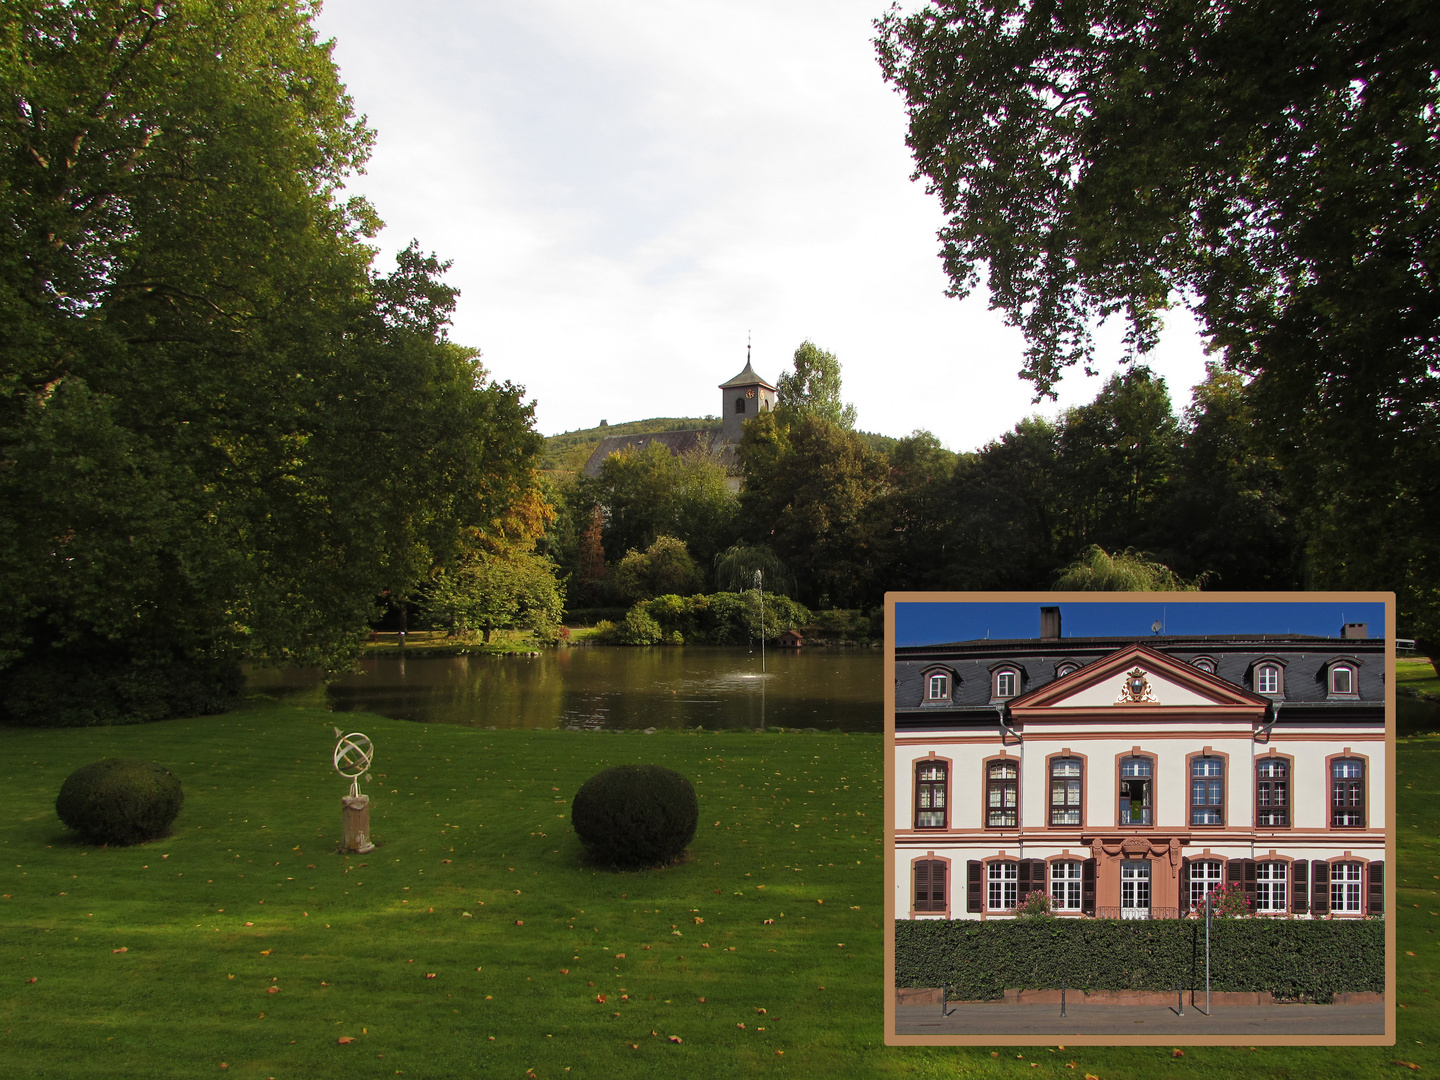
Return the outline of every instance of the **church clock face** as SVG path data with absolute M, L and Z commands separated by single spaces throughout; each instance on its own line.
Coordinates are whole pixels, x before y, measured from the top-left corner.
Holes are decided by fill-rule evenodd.
M 755 397 L 756 392 L 753 388 L 746 390 L 746 397 L 751 398 Z

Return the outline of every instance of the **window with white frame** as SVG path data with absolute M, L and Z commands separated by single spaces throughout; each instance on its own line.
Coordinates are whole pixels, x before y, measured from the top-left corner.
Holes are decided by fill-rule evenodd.
M 1256 768 L 1256 804 L 1257 826 L 1288 826 L 1289 778 L 1289 762 L 1285 759 L 1272 757 L 1258 761 Z
M 1335 913 L 1359 913 L 1363 912 L 1362 897 L 1363 873 L 1362 863 L 1354 862 L 1342 862 L 1331 865 L 1331 910 Z
M 1149 757 L 1125 757 L 1121 763 L 1119 790 L 1119 822 L 1120 826 L 1153 825 L 1153 761 Z
M 1194 660 L 1193 664 L 1197 669 L 1213 675 L 1216 670 L 1216 663 L 1212 658 L 1206 657 L 1201 657 Z
M 1191 825 L 1223 825 L 1223 760 L 1212 755 L 1191 758 Z
M 1272 695 L 1280 693 L 1280 669 L 1278 665 L 1272 664 L 1262 664 L 1255 671 L 1255 692 L 1262 694 Z
M 1364 827 L 1365 821 L 1364 794 L 1364 763 L 1357 759 L 1339 758 L 1331 762 L 1331 827 Z
M 1018 862 L 990 862 L 988 869 L 988 889 L 987 906 L 990 911 L 1001 911 L 1014 909 L 1018 903 Z
M 1333 696 L 1356 696 L 1358 692 L 1356 688 L 1357 682 L 1355 668 L 1347 664 L 1335 664 L 1330 668 L 1329 677 L 1329 693 Z
M 928 677 L 926 699 L 930 701 L 942 701 L 949 698 L 949 677 L 943 673 L 933 673 Z
M 915 829 L 942 829 L 946 827 L 946 808 L 947 764 L 940 761 L 927 760 L 917 763 L 916 771 Z
M 1051 772 L 1050 825 L 1057 826 L 1081 824 L 1082 777 L 1082 761 L 1078 758 L 1065 756 L 1051 759 Z
M 1078 670 L 1080 666 L 1078 663 L 1067 661 L 1058 665 L 1056 669 L 1056 679 L 1062 678 Z
M 1282 912 L 1287 909 L 1286 896 L 1287 864 L 1282 862 L 1261 862 L 1256 865 L 1256 892 L 1255 909 L 1259 911 Z
M 1078 861 L 1058 861 L 1050 864 L 1050 892 L 1055 910 L 1079 911 L 1081 906 L 1082 863 Z
M 995 674 L 994 693 L 995 698 L 1000 699 L 1011 698 L 1017 696 L 1018 674 L 1015 670 L 1000 670 Z
M 987 768 L 987 827 L 1012 828 L 1018 825 L 1018 761 L 1011 759 L 990 762 Z
M 1192 861 L 1189 865 L 1189 902 L 1192 909 L 1203 909 L 1206 894 L 1212 891 L 1222 883 L 1223 864 L 1217 860 Z

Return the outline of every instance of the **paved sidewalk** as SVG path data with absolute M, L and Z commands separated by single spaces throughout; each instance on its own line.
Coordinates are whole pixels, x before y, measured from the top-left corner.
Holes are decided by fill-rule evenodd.
M 1187 999 L 1182 1017 L 1174 1007 L 1068 1004 L 1062 1020 L 1059 1005 L 1030 1005 L 999 1003 L 948 1004 L 943 1019 L 938 1004 L 896 1006 L 896 1033 L 904 1035 L 1035 1035 L 1040 1043 L 1071 1035 L 1281 1035 L 1306 1036 L 1384 1034 L 1387 1004 L 1333 1005 L 1266 1005 L 1214 1007 L 1208 1018 Z M 1199 995 L 1198 1004 L 1204 1007 L 1204 996 Z

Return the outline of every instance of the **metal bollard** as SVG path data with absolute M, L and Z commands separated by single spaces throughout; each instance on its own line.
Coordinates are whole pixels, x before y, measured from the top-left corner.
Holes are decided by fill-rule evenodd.
M 1066 986 L 1064 981 L 1062 981 L 1062 1001 L 1061 1018 L 1066 1018 Z
M 1183 1005 L 1183 989 L 1180 980 L 1177 980 L 1177 995 L 1178 1015 L 1182 1017 L 1184 1016 Z
M 943 1019 L 946 1015 L 946 986 L 942 979 L 942 984 L 940 990 L 940 1015 Z

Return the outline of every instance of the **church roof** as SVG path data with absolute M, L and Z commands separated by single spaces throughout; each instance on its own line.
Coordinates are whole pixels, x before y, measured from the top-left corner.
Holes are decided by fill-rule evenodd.
M 774 392 L 776 387 L 756 374 L 748 358 L 744 369 L 736 376 L 724 383 L 720 384 L 721 389 L 759 385 Z

